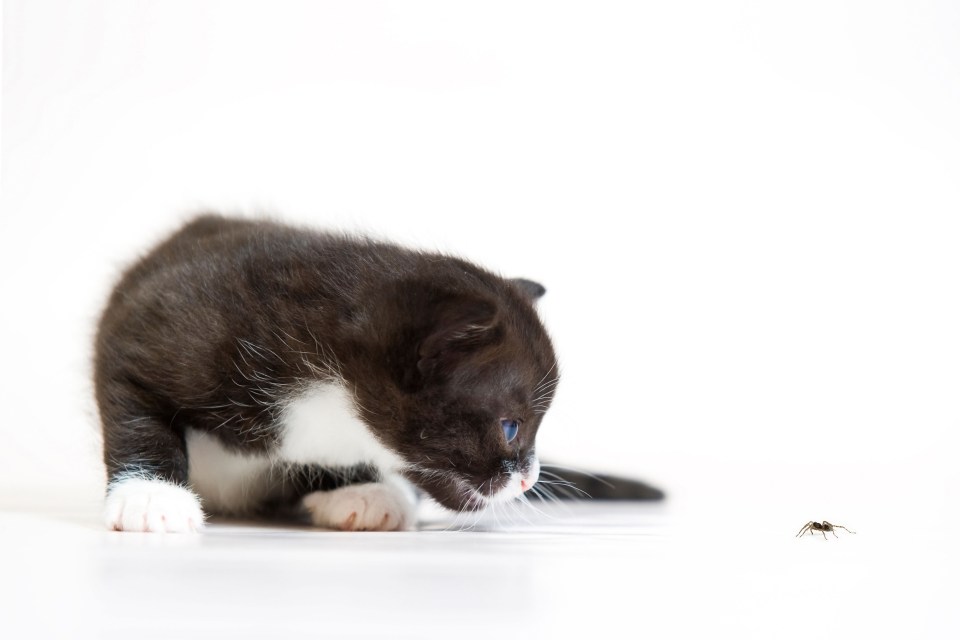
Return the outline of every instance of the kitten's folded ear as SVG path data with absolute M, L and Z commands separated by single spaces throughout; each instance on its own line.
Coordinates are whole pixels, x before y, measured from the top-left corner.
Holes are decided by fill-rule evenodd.
M 484 345 L 495 341 L 500 333 L 496 303 L 479 298 L 458 296 L 445 300 L 433 312 L 433 321 L 426 336 L 419 345 L 417 368 L 422 375 L 451 367 L 465 355 Z
M 521 278 L 516 278 L 509 281 L 515 286 L 532 302 L 535 302 L 545 294 L 546 290 L 544 286 L 534 281 Z

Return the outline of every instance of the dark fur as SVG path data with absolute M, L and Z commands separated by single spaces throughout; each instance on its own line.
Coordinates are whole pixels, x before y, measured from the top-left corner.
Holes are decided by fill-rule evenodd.
M 463 260 L 436 254 L 412 251 L 390 244 L 266 222 L 204 216 L 192 221 L 131 268 L 118 284 L 100 321 L 95 354 L 95 386 L 104 432 L 104 454 L 109 478 L 140 471 L 177 483 L 189 482 L 184 434 L 187 427 L 211 432 L 232 451 L 265 452 L 276 446 L 279 404 L 312 381 L 341 377 L 355 396 L 364 420 L 380 441 L 425 471 L 455 472 L 488 495 L 508 479 L 505 471 L 526 465 L 548 397 L 535 407 L 537 385 L 553 383 L 557 373 L 553 347 L 531 304 L 544 290 L 534 282 L 505 280 Z M 456 509 L 475 508 L 454 482 L 410 470 L 407 477 L 445 506 Z M 523 420 L 518 438 L 507 445 L 498 420 L 503 416 Z M 287 483 L 299 493 L 340 485 L 302 481 Z M 302 477 L 350 478 L 341 470 L 312 470 Z

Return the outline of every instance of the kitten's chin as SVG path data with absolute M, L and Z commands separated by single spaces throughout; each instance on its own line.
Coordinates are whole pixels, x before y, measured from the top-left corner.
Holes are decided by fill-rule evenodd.
M 453 511 L 464 512 L 474 512 L 482 510 L 488 505 L 488 499 L 471 486 L 467 481 L 453 474 L 432 470 L 408 470 L 404 475 L 419 488 L 426 493 L 442 506 Z

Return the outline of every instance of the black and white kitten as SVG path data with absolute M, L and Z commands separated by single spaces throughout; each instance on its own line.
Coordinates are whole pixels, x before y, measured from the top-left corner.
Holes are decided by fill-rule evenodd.
M 130 531 L 187 531 L 202 528 L 204 513 L 257 514 L 283 509 L 303 509 L 315 525 L 350 530 L 402 530 L 414 526 L 412 484 L 450 509 L 469 511 L 518 497 L 537 481 L 540 467 L 535 451 L 535 437 L 559 379 L 554 350 L 532 304 L 544 288 L 528 280 L 505 280 L 466 261 L 438 254 L 412 251 L 390 244 L 273 223 L 204 216 L 189 223 L 126 272 L 111 297 L 99 325 L 95 348 L 95 387 L 103 428 L 108 484 L 106 519 L 108 528 Z

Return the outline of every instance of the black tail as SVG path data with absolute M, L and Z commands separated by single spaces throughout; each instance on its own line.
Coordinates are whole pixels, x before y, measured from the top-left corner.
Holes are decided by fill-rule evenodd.
M 541 487 L 556 498 L 572 500 L 654 501 L 664 499 L 665 495 L 662 490 L 637 480 L 611 475 L 575 470 L 568 467 L 543 463 L 541 471 Z M 533 490 L 526 495 L 533 499 L 546 499 L 542 491 Z

